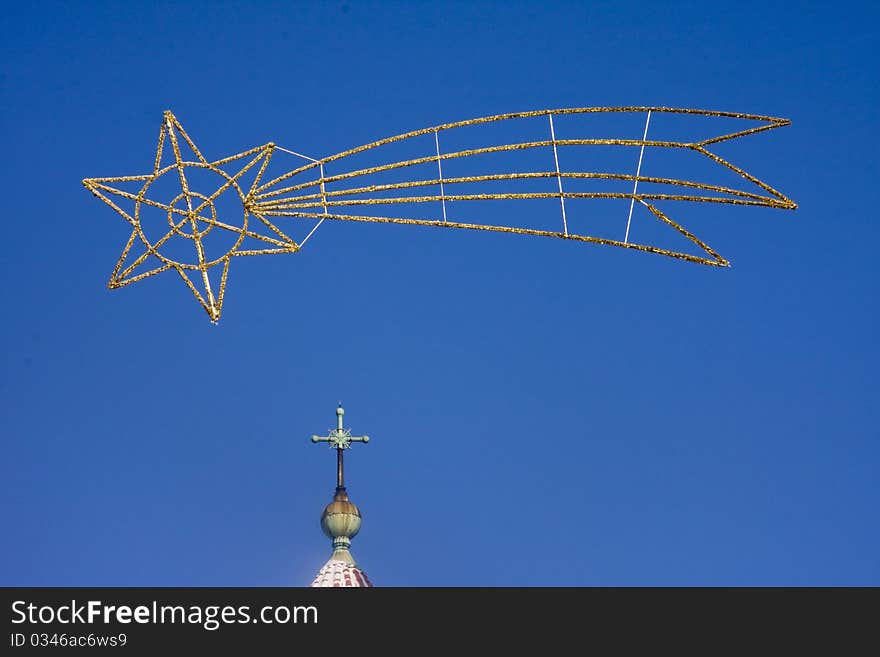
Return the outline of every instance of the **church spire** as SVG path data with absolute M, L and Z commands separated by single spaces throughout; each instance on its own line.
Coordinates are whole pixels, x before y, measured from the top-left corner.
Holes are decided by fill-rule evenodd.
M 351 431 L 343 427 L 344 410 L 340 402 L 336 411 L 337 419 L 337 428 L 329 431 L 327 436 L 312 435 L 311 439 L 313 443 L 326 442 L 337 451 L 337 479 L 335 493 L 332 501 L 325 508 L 321 516 L 321 528 L 332 541 L 333 552 L 329 560 L 319 572 L 311 586 L 372 586 L 362 571 L 358 568 L 350 550 L 351 540 L 359 531 L 362 519 L 359 509 L 349 498 L 345 487 L 344 472 L 344 453 L 354 442 L 369 443 L 369 436 L 352 436 Z

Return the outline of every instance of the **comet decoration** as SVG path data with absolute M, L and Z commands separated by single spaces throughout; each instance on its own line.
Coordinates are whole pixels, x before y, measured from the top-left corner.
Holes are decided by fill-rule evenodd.
M 504 114 L 436 126 L 387 138 L 317 160 L 268 143 L 234 155 L 208 161 L 170 110 L 164 113 L 154 162 L 149 174 L 83 179 L 84 186 L 126 220 L 132 230 L 107 284 L 112 290 L 170 270 L 177 273 L 214 323 L 220 319 L 230 265 L 234 257 L 297 252 L 325 219 L 466 229 L 558 238 L 653 253 L 708 266 L 730 266 L 728 261 L 657 207 L 658 200 L 796 209 L 794 201 L 708 149 L 716 144 L 789 125 L 788 119 L 738 113 L 656 107 L 619 107 L 615 108 L 573 108 Z M 449 219 L 448 210 L 464 208 L 463 201 L 559 199 L 559 229 L 548 230 L 542 225 L 499 225 L 468 216 L 467 221 Z M 752 191 L 683 179 L 640 175 L 646 148 L 684 151 L 705 158 L 741 179 Z M 647 135 L 651 117 L 658 114 L 687 115 L 745 120 L 754 123 L 751 127 L 697 141 L 650 140 Z M 646 115 L 643 138 L 557 138 L 555 120 L 570 115 L 642 113 Z M 566 214 L 566 199 L 620 199 L 628 202 L 629 210 L 623 240 L 582 234 L 577 217 Z M 546 136 L 443 152 L 440 140 L 465 128 L 547 118 Z M 570 170 L 560 166 L 560 154 L 576 147 L 630 146 L 639 151 L 635 173 Z M 629 240 L 634 207 L 644 207 L 660 222 L 696 246 L 697 255 Z M 521 171 L 490 169 L 475 175 L 443 175 L 443 169 L 462 161 L 485 161 L 509 152 L 522 159 Z M 264 182 L 271 158 L 277 149 L 304 159 L 308 163 Z M 297 242 L 273 223 L 280 218 L 318 221 L 305 238 Z M 632 191 L 575 191 L 576 184 L 591 181 L 632 185 Z M 400 143 L 410 144 L 421 156 L 395 160 L 393 148 Z M 513 191 L 503 185 L 532 184 L 546 182 L 547 188 Z M 218 212 L 219 201 L 232 198 L 237 212 Z M 381 163 L 368 166 L 356 165 L 362 155 L 376 155 Z M 219 234 L 226 238 L 222 250 L 211 250 L 209 242 Z M 525 155 L 543 152 L 548 156 L 537 165 Z M 174 161 L 164 165 L 170 151 Z

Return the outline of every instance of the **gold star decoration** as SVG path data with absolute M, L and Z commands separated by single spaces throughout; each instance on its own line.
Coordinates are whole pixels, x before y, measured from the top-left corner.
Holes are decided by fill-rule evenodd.
M 215 323 L 221 314 L 230 262 L 236 256 L 297 252 L 300 246 L 254 209 L 252 202 L 253 195 L 270 160 L 274 147 L 271 143 L 211 162 L 206 159 L 172 113 L 166 110 L 160 132 L 154 165 L 151 173 L 141 175 L 87 179 L 82 182 L 90 191 L 124 218 L 133 228 L 107 285 L 114 289 L 169 270 L 175 270 Z M 163 235 L 157 239 L 147 236 L 142 220 L 145 207 L 157 208 L 167 214 L 167 225 Z M 242 206 L 242 219 L 217 216 L 215 201 L 230 190 L 237 194 Z M 217 186 L 209 196 L 191 189 L 187 175 L 196 170 L 210 171 L 218 176 Z M 176 177 L 180 193 L 169 201 L 151 198 L 150 190 L 165 175 Z M 232 246 L 218 254 L 207 254 L 204 242 L 207 234 L 215 229 L 228 232 L 232 237 Z M 160 250 L 171 240 L 191 242 L 194 263 L 170 258 Z M 257 167 L 256 177 L 246 193 L 238 183 L 243 175 Z M 209 270 L 219 266 L 222 272 L 216 292 L 209 277 Z M 168 147 L 169 141 L 175 162 L 162 167 L 163 150 Z M 122 183 L 142 183 L 140 190 L 135 193 L 113 186 Z M 263 244 L 264 248 L 242 248 L 244 240 L 249 237 Z M 190 149 L 194 159 L 184 160 L 181 141 Z M 132 259 L 133 248 L 137 243 L 143 247 L 143 253 Z M 123 200 L 132 206 L 130 213 L 119 206 Z M 238 170 L 234 174 L 226 171 L 231 166 Z M 187 275 L 193 271 L 196 283 Z M 120 197 L 121 201 L 114 201 L 112 196 Z
M 83 180 L 85 187 L 130 223 L 132 230 L 109 280 L 109 288 L 117 288 L 169 270 L 175 270 L 214 322 L 220 318 L 230 262 L 236 256 L 297 252 L 326 219 L 390 224 L 430 226 L 551 237 L 641 251 L 710 266 L 728 267 L 730 262 L 656 206 L 669 201 L 794 209 L 798 206 L 786 196 L 710 150 L 714 145 L 789 125 L 788 119 L 739 113 L 659 107 L 597 107 L 529 111 L 465 120 L 401 134 L 318 159 L 279 149 L 310 161 L 269 181 L 261 182 L 276 146 L 271 143 L 209 163 L 170 111 L 164 113 L 154 165 L 150 174 Z M 478 219 L 450 219 L 448 215 L 465 206 L 461 202 L 558 198 L 562 230 L 547 230 L 545 216 L 539 225 L 501 225 Z M 751 189 L 675 178 L 641 175 L 646 150 L 676 151 L 703 159 Z M 609 113 L 646 115 L 642 138 L 558 137 L 554 120 Z M 625 201 L 628 208 L 622 239 L 578 233 L 579 218 L 566 213 L 566 202 L 579 199 L 615 199 Z M 751 127 L 694 140 L 648 139 L 651 115 L 740 120 Z M 525 123 L 546 118 L 541 134 L 530 139 L 442 151 L 440 135 L 456 137 L 464 131 L 498 122 Z M 639 153 L 635 172 L 567 169 L 559 153 L 581 147 L 600 148 L 629 146 Z M 642 207 L 665 229 L 690 243 L 696 254 L 631 239 L 633 209 Z M 445 175 L 443 169 L 461 162 L 481 162 L 510 153 L 522 153 L 522 170 L 501 170 L 501 160 L 477 175 Z M 269 217 L 309 219 L 318 222 L 299 244 L 274 225 Z M 195 173 L 213 173 L 217 176 L 207 195 L 189 183 Z M 395 159 L 394 147 L 405 141 L 422 155 L 408 159 Z M 228 194 L 236 194 L 241 207 L 218 213 L 217 200 Z M 543 181 L 551 186 L 539 191 L 499 189 L 499 185 L 533 184 Z M 206 243 L 220 232 L 231 245 L 212 253 Z M 597 181 L 618 186 L 610 190 L 584 191 L 576 185 Z M 162 167 L 163 151 L 170 141 L 174 162 Z M 182 246 L 191 259 L 172 257 L 166 250 Z M 246 193 L 240 183 L 253 169 L 257 172 Z M 146 222 L 145 211 L 163 212 L 165 217 Z M 209 274 L 216 266 L 222 271 L 215 289 Z M 426 216 L 409 214 L 427 204 L 434 209 Z M 375 155 L 380 163 L 364 166 L 363 155 Z M 187 146 L 193 159 L 184 159 L 181 151 Z M 376 206 L 385 206 L 385 215 L 374 215 Z M 631 191 L 620 191 L 620 184 L 632 185 Z M 137 185 L 130 191 L 119 187 Z M 331 176 L 324 169 L 335 168 Z

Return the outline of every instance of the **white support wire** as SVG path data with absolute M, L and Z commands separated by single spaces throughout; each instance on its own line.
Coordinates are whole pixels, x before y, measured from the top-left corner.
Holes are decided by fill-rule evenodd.
M 447 220 L 447 215 L 446 208 L 444 187 L 442 169 L 440 154 L 438 132 L 435 128 L 434 132 L 435 134 L 435 141 L 439 178 L 440 186 L 443 217 L 445 223 Z
M 636 194 L 645 146 L 651 114 L 650 109 L 647 113 L 646 122 L 643 136 L 634 184 L 628 218 L 626 228 L 624 244 L 628 244 L 628 239 L 633 211 L 636 198 Z
M 288 149 L 275 145 L 275 148 L 281 151 L 316 163 L 321 161 L 310 157 Z
M 320 176 L 320 188 L 324 215 L 328 214 L 326 198 L 324 167 L 323 162 L 305 155 L 276 145 L 275 148 L 281 151 L 319 164 Z M 312 229 L 299 245 L 301 249 L 305 244 L 326 219 L 326 217 L 320 220 Z
M 568 236 L 566 213 L 564 199 L 561 176 L 558 158 L 557 147 L 552 113 L 548 113 L 550 128 L 556 171 L 561 207 L 562 218 L 563 222 L 564 234 Z
M 320 187 L 322 200 L 323 214 L 326 215 L 328 214 L 327 210 L 327 206 L 325 186 L 325 181 L 324 168 L 323 163 L 319 163 L 320 175 Z
M 301 249 L 309 239 L 325 220 L 327 218 L 322 218 L 312 229 L 299 245 Z

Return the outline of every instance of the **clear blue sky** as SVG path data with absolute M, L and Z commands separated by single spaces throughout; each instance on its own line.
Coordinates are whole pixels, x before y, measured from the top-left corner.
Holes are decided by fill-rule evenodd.
M 330 550 L 316 522 L 334 484 L 334 455 L 307 438 L 334 425 L 336 401 L 344 400 L 347 426 L 374 439 L 349 455 L 349 491 L 366 516 L 353 550 L 372 580 L 382 585 L 880 585 L 877 297 L 877 203 L 878 11 L 872 3 L 254 3 L 17 3 L 2 16 L 0 118 L 4 165 L 0 408 L 2 519 L 0 585 L 308 585 Z M 301 253 L 237 261 L 221 323 L 214 327 L 171 273 L 113 292 L 105 283 L 129 233 L 121 219 L 82 188 L 82 178 L 141 173 L 149 169 L 163 109 L 173 110 L 210 159 L 271 141 L 301 152 L 324 155 L 407 130 L 507 111 L 601 105 L 662 105 L 750 112 L 791 118 L 793 126 L 753 137 L 737 161 L 799 203 L 798 211 L 703 206 L 688 225 L 734 263 L 731 269 L 709 268 L 612 248 L 500 235 L 327 222 Z

